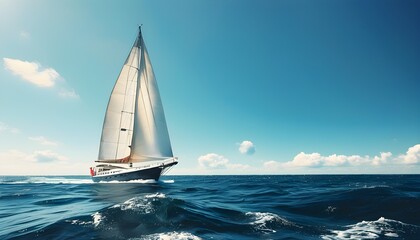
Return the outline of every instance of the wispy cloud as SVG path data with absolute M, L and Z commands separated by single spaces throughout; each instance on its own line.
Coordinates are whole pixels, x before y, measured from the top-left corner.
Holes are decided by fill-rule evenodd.
M 30 154 L 30 159 L 37 162 L 41 163 L 50 162 L 61 161 L 65 161 L 69 159 L 50 150 L 42 150 L 40 151 L 35 151 L 31 156 Z
M 36 142 L 42 145 L 54 146 L 58 145 L 58 143 L 50 140 L 43 136 L 39 136 L 35 137 L 28 137 L 28 139 Z
M 254 144 L 253 143 L 253 142 L 246 140 L 244 141 L 243 142 L 239 144 L 239 149 L 238 149 L 240 153 L 250 155 L 254 154 L 256 149 L 255 148 Z
M 59 94 L 60 97 L 64 98 L 75 99 L 79 99 L 80 97 L 75 91 L 74 89 L 69 90 L 65 89 L 61 89 L 63 90 L 60 90 L 58 94 Z
M 203 155 L 198 158 L 198 162 L 200 167 L 206 169 L 232 169 L 241 170 L 249 168 L 249 165 L 239 164 L 234 164 L 230 163 L 228 159 L 221 155 L 219 155 L 215 153 L 208 153 L 210 154 Z
M 39 150 L 35 151 L 32 153 L 27 153 L 20 151 L 12 149 L 4 152 L 0 152 L 0 160 L 8 161 L 23 164 L 27 162 L 46 163 L 51 162 L 66 161 L 69 159 L 68 158 L 50 150 Z
M 66 86 L 65 81 L 55 69 L 51 68 L 43 68 L 40 63 L 21 60 L 17 59 L 7 58 L 3 58 L 4 66 L 6 70 L 19 77 L 25 81 L 34 85 L 38 87 L 45 88 L 55 88 L 58 92 L 59 97 L 67 98 L 78 99 L 79 95 L 75 91 L 74 89 L 70 89 Z M 60 84 L 62 86 L 56 86 Z
M 88 169 L 92 162 L 85 162 L 69 161 L 69 158 L 51 150 L 40 150 L 31 152 L 27 152 L 11 149 L 3 151 L 0 151 L 0 161 L 3 165 L 0 169 L 0 175 L 49 175 L 88 174 Z
M 20 132 L 20 130 L 18 128 L 12 127 L 6 124 L 7 123 L 0 122 L 0 133 L 5 132 L 7 132 L 15 134 Z
M 31 62 L 19 60 L 20 59 L 3 58 L 5 68 L 13 74 L 18 76 L 24 80 L 39 87 L 44 87 L 48 88 L 54 86 L 56 81 L 60 76 L 58 72 L 55 69 L 51 68 L 42 69 L 41 65 L 36 62 Z
M 26 31 L 23 30 L 19 32 L 19 38 L 23 40 L 28 40 L 30 37 L 30 33 Z

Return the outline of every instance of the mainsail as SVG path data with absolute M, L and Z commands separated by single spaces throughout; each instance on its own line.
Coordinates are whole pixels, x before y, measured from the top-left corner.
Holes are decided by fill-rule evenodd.
M 145 44 L 141 32 L 139 28 L 139 33 L 133 46 L 122 69 L 111 94 L 105 116 L 99 152 L 98 161 L 103 162 L 136 162 L 156 160 L 161 160 L 173 157 L 173 155 L 168 132 L 163 108 L 156 80 Z

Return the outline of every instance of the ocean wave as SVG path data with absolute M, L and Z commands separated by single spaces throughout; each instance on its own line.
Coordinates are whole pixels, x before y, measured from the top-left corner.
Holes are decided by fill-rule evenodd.
M 249 223 L 254 226 L 256 230 L 262 231 L 265 232 L 271 232 L 275 233 L 277 231 L 273 229 L 279 226 L 279 225 L 288 226 L 294 226 L 294 224 L 287 220 L 281 217 L 276 214 L 268 212 L 248 212 L 244 214 L 250 218 L 252 222 Z
M 141 238 L 137 238 L 131 239 L 130 240 L 174 240 L 201 240 L 201 238 L 190 233 L 186 232 L 178 232 L 172 231 L 174 232 L 159 233 L 148 235 Z
M 162 193 L 158 193 L 143 195 L 145 196 L 139 196 L 131 198 L 120 204 L 116 204 L 110 207 L 110 209 L 114 208 L 118 208 L 122 210 L 122 211 L 131 210 L 144 213 L 147 214 L 154 212 L 154 208 L 152 202 L 158 199 L 162 199 L 166 198 L 166 195 Z
M 134 197 L 120 204 L 117 204 L 109 208 L 118 208 L 122 210 L 123 211 L 130 210 L 134 210 L 142 212 L 147 214 L 152 212 L 152 209 L 150 201 L 147 200 L 142 197 Z
M 322 239 L 374 239 L 387 237 L 388 238 L 397 238 L 401 235 L 398 234 L 410 232 L 410 229 L 414 228 L 418 228 L 417 226 L 408 224 L 398 221 L 382 217 L 375 221 L 364 221 L 354 224 L 346 226 L 346 229 L 340 230 L 331 230 L 331 234 L 325 235 L 321 235 Z
M 0 239 L 102 239 L 106 240 L 141 239 L 224 239 L 229 240 L 244 239 L 417 239 L 420 233 L 419 214 L 420 205 L 419 196 L 419 175 L 402 177 L 388 176 L 342 176 L 337 180 L 336 176 L 287 176 L 271 177 L 273 182 L 267 182 L 267 176 L 244 177 L 240 176 L 182 176 L 164 177 L 162 182 L 149 184 L 112 184 L 39 184 L 35 185 L 27 184 L 14 185 L 9 182 L 41 182 L 58 183 L 66 181 L 91 181 L 89 176 L 0 177 Z M 361 183 L 355 187 L 348 187 L 354 182 Z
M 145 198 L 166 198 L 166 195 L 162 193 L 157 193 L 153 194 L 145 195 Z
M 89 225 L 95 223 L 92 221 L 84 221 L 76 219 L 72 220 L 65 220 L 65 222 L 68 222 L 73 225 Z

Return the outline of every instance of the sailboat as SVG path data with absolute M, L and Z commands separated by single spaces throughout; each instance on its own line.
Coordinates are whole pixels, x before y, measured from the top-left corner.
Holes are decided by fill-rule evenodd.
M 150 179 L 157 180 L 173 166 L 179 162 L 173 154 L 162 103 L 154 73 L 142 35 L 140 25 L 138 34 L 118 77 L 110 96 L 104 120 L 98 158 L 95 166 L 90 168 L 90 173 L 94 182 L 144 180 Z

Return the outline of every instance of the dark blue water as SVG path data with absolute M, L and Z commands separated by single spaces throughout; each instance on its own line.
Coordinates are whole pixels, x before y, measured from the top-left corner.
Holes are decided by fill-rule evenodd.
M 95 184 L 87 177 L 0 177 L 0 239 L 256 239 L 420 239 L 420 175 L 363 175 L 337 176 L 320 175 L 316 176 L 165 176 L 160 182 L 148 181 L 141 181 L 130 183 L 103 183 Z

